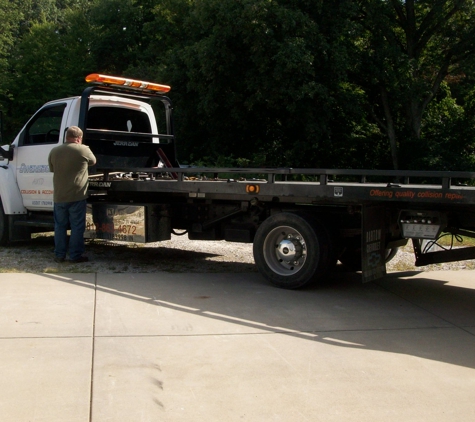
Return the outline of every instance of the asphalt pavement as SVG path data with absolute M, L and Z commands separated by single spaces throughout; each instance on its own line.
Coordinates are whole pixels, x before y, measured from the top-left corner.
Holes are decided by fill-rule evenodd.
M 475 421 L 475 273 L 471 271 L 392 273 L 381 281 L 362 285 L 357 274 L 335 274 L 321 287 L 296 291 L 283 290 L 270 286 L 258 273 L 244 273 L 64 274 L 5 273 L 0 275 L 0 422 L 43 421 L 47 422 L 230 421 L 365 421 L 444 421 Z

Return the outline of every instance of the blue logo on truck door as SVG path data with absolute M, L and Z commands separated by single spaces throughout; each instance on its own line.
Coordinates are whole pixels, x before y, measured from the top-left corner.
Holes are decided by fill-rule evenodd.
M 22 163 L 19 170 L 19 173 L 46 173 L 50 172 L 49 166 L 47 165 L 27 165 L 23 163 Z

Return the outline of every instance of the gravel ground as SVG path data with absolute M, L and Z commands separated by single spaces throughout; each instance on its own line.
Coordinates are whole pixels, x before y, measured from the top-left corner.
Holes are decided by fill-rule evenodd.
M 58 264 L 54 260 L 54 239 L 52 234 L 38 236 L 29 242 L 16 243 L 5 247 L 0 247 L 0 272 L 31 272 L 35 273 L 80 272 L 123 273 L 152 273 L 164 271 L 175 272 L 256 272 L 252 254 L 252 244 L 231 243 L 220 241 L 191 241 L 185 236 L 172 236 L 172 240 L 146 244 L 130 244 L 122 242 L 113 242 L 97 240 L 86 241 L 86 254 L 91 261 L 85 263 L 75 264 L 66 262 Z
M 58 264 L 53 261 L 54 240 L 52 234 L 38 236 L 29 242 L 18 243 L 0 248 L 0 272 L 64 273 L 70 272 L 131 273 L 182 272 L 257 272 L 253 258 L 251 244 L 231 243 L 223 241 L 191 241 L 185 236 L 172 236 L 172 240 L 148 244 L 130 244 L 119 242 L 95 241 L 86 241 L 86 254 L 91 262 L 77 264 L 67 263 Z M 387 266 L 387 272 L 401 271 L 470 270 L 475 269 L 475 260 L 430 265 L 425 267 L 415 267 L 411 243 L 402 248 Z

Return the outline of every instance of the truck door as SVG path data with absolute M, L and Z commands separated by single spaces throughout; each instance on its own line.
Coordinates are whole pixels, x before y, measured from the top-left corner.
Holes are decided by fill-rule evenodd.
M 53 174 L 49 171 L 48 156 L 52 148 L 64 142 L 66 116 L 70 107 L 70 102 L 66 101 L 57 103 L 46 105 L 33 116 L 19 135 L 18 146 L 15 156 L 17 180 L 25 208 L 32 210 L 40 210 L 51 211 L 53 207 Z

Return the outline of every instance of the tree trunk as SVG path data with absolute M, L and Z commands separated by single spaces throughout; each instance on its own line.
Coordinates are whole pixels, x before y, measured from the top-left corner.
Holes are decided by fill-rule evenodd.
M 395 127 L 394 122 L 389 104 L 387 92 L 385 88 L 381 86 L 381 98 L 383 106 L 386 123 L 385 128 L 390 144 L 391 156 L 394 170 L 398 170 L 399 166 L 399 162 L 398 157 L 399 153 Z

